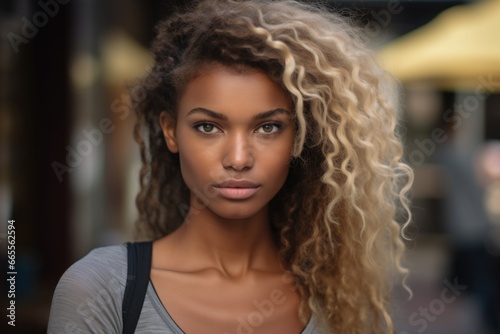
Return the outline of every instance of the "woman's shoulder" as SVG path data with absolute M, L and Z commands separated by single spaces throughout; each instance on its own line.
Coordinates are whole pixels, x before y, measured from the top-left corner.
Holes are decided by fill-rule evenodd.
M 121 305 L 127 276 L 127 250 L 125 245 L 115 245 L 96 248 L 70 266 L 61 277 L 54 292 L 49 321 L 49 332 L 66 332 L 68 325 L 73 329 L 93 332 L 100 331 L 112 333 L 117 331 L 121 326 Z
M 62 279 L 73 277 L 77 277 L 80 279 L 84 279 L 109 282 L 108 278 L 120 279 L 125 282 L 126 278 L 127 262 L 127 250 L 124 244 L 116 245 L 95 248 L 68 268 L 61 278 Z
M 72 266 L 91 265 L 108 265 L 113 264 L 113 266 L 126 266 L 127 258 L 127 249 L 125 244 L 119 244 L 115 245 L 107 246 L 95 248 L 73 264 Z

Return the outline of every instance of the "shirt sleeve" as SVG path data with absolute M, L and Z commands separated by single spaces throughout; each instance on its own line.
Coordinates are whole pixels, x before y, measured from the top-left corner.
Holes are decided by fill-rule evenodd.
M 122 323 L 121 306 L 126 279 L 126 257 L 124 253 L 125 247 L 122 245 L 95 249 L 71 266 L 63 275 L 59 281 L 54 293 L 49 317 L 48 334 L 71 333 L 122 333 Z

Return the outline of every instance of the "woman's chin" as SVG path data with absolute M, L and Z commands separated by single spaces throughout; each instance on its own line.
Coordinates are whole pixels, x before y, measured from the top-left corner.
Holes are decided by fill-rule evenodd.
M 240 206 L 235 206 L 231 209 L 228 204 L 222 208 L 209 208 L 214 214 L 220 217 L 225 219 L 240 220 L 249 219 L 255 216 L 260 214 L 263 208 L 252 208 Z

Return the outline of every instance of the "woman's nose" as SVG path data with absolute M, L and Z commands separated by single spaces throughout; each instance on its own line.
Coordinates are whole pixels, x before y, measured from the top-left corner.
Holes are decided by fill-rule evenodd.
M 224 168 L 228 169 L 232 169 L 237 171 L 241 171 L 247 169 L 252 168 L 254 163 L 253 148 L 247 134 L 239 133 L 227 136 L 227 142 L 225 146 L 225 149 L 222 163 Z

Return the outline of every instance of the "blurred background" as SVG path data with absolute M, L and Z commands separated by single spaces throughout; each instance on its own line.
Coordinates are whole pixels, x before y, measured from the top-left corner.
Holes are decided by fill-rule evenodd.
M 15 220 L 16 274 L 16 328 L 7 325 L 3 314 L 0 333 L 45 333 L 52 294 L 59 278 L 70 265 L 93 248 L 131 240 L 134 219 L 139 163 L 138 148 L 132 138 L 134 121 L 133 104 L 144 98 L 141 91 L 127 91 L 127 87 L 148 70 L 152 60 L 148 50 L 157 21 L 190 1 L 141 0 L 0 0 L 0 236 L 2 267 L 1 310 L 6 310 L 8 299 L 7 239 L 9 220 Z M 499 333 L 500 231 L 500 0 L 450 1 L 415 0 L 411 1 L 324 1 L 330 8 L 352 18 L 362 28 L 363 38 L 376 49 L 380 61 L 400 82 L 401 134 L 405 142 L 408 162 L 415 168 L 416 178 L 413 193 L 414 224 L 406 231 L 411 238 L 405 262 L 412 272 L 408 281 L 414 295 L 410 301 L 402 288 L 396 288 L 393 309 L 399 334 L 430 333 Z

